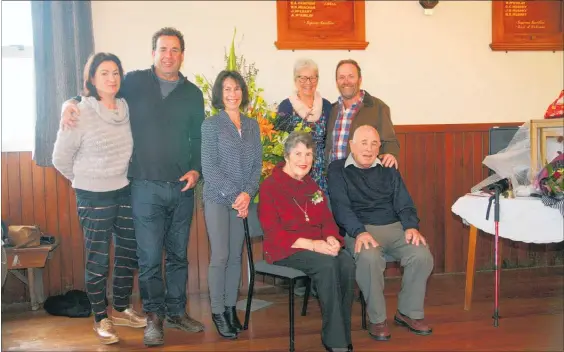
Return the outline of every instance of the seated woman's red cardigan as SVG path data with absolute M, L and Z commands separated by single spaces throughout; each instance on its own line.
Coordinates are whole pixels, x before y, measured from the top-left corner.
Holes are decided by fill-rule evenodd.
M 274 169 L 272 175 L 261 184 L 259 191 L 258 215 L 264 234 L 263 250 L 266 261 L 270 263 L 286 258 L 295 253 L 304 250 L 291 247 L 298 238 L 305 238 L 313 240 L 326 240 L 328 236 L 333 236 L 343 245 L 343 240 L 327 204 L 327 199 L 323 194 L 323 201 L 317 204 L 312 203 L 313 194 L 320 189 L 309 175 L 299 181 L 291 177 L 282 170 L 286 162 L 281 162 Z M 305 219 L 304 213 L 295 203 L 305 210 L 307 205 L 308 223 Z

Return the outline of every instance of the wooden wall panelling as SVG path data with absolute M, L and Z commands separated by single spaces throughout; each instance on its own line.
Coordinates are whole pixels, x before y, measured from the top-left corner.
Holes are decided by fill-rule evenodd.
M 32 197 L 34 219 L 33 223 L 39 226 L 42 231 L 46 231 L 47 227 L 46 202 L 45 191 L 45 169 L 41 167 L 36 166 L 35 162 L 31 161 L 32 182 L 33 198 Z M 50 259 L 43 271 L 43 279 L 45 295 L 48 296 L 50 292 Z M 2 194 L 2 198 L 4 198 L 5 194 Z M 28 153 L 31 159 L 31 153 Z
M 69 193 L 68 191 L 69 210 L 70 232 L 70 249 L 73 253 L 72 258 L 72 264 L 73 268 L 72 277 L 72 281 L 74 289 L 83 290 L 85 289 L 85 280 L 83 267 L 85 266 L 85 255 L 83 231 L 80 225 L 77 213 L 76 196 L 74 190 L 68 184 Z
M 433 205 L 432 212 L 435 219 L 435 225 L 432 230 L 434 233 L 434 245 L 431 249 L 434 256 L 434 272 L 440 273 L 445 271 L 445 232 L 445 203 L 444 205 L 446 174 L 446 161 L 444 153 L 446 140 L 445 139 L 445 133 L 435 133 L 433 143 L 434 155 L 433 153 L 435 176 L 434 180 L 435 198 L 431 204 Z
M 443 213 L 445 224 L 444 233 L 449 235 L 445 235 L 444 250 L 445 255 L 444 262 L 444 268 L 445 272 L 454 272 L 456 263 L 454 256 L 457 250 L 456 243 L 459 237 L 456 234 L 454 221 L 449 221 L 452 217 L 451 206 L 455 200 L 453 195 L 455 184 L 454 170 L 461 166 L 455 164 L 455 158 L 453 152 L 455 148 L 455 134 L 445 134 L 445 142 L 442 155 L 445 161 L 445 181 L 444 185 L 445 189 L 445 196 L 443 200 Z
M 47 222 L 44 231 L 48 234 L 56 237 L 60 242 L 59 248 L 55 250 L 52 257 L 48 262 L 50 273 L 49 291 L 48 295 L 56 295 L 64 292 L 62 284 L 62 271 L 66 269 L 61 264 L 63 255 L 72 255 L 72 253 L 62 251 L 65 239 L 59 231 L 58 211 L 57 182 L 57 171 L 53 168 L 44 168 L 45 186 L 45 205 Z
M 21 224 L 21 201 L 20 186 L 19 153 L 2 153 L 2 219 L 7 222 L 7 225 L 14 224 Z M 12 275 L 7 275 L 6 281 L 3 287 L 2 303 L 8 302 L 12 299 L 19 301 L 23 301 L 28 300 L 29 296 L 26 292 L 25 285 L 18 279 Z M 6 219 L 14 219 L 11 221 L 6 221 Z M 22 274 L 27 275 L 24 270 Z
M 437 171 L 437 163 L 431 162 L 431 160 L 436 159 L 437 151 L 435 148 L 436 133 L 426 133 L 421 140 L 423 144 L 421 153 L 423 154 L 422 160 L 424 171 L 423 178 L 420 182 L 419 188 L 425 191 L 424 195 L 422 211 L 419 218 L 426 219 L 422 227 L 423 234 L 427 239 L 429 243 L 429 247 L 435 261 L 437 260 L 437 256 L 442 250 L 442 245 L 443 241 L 442 236 L 443 231 L 437 231 L 438 227 L 437 225 L 438 221 L 435 208 L 437 196 L 437 189 L 442 186 L 440 180 L 442 173 Z M 434 272 L 441 272 L 445 270 L 440 267 L 434 269 Z
M 61 289 L 63 293 L 73 288 L 73 270 L 81 271 L 80 267 L 75 269 L 73 266 L 73 259 L 74 255 L 68 255 L 65 253 L 72 253 L 72 239 L 70 221 L 70 214 L 69 189 L 70 191 L 69 182 L 58 172 L 56 173 L 57 191 L 57 200 L 59 235 L 61 236 L 62 240 L 58 250 L 60 256 L 61 272 Z M 76 216 L 76 210 L 73 210 L 73 216 Z
M 478 245 L 477 254 L 478 258 L 476 265 L 477 270 L 488 270 L 493 269 L 493 260 L 492 256 L 493 250 L 493 236 L 487 234 L 480 230 L 478 233 Z M 482 154 L 487 156 L 489 149 L 489 134 L 485 132 L 482 136 Z M 489 168 L 482 164 L 481 167 L 482 173 L 481 180 L 487 178 L 489 173 Z
M 428 238 L 435 261 L 434 273 L 451 272 L 461 272 L 465 270 L 468 229 L 457 215 L 452 214 L 451 207 L 457 198 L 469 191 L 471 187 L 487 177 L 488 169 L 480 163 L 488 151 L 489 139 L 488 130 L 493 124 L 468 124 L 464 125 L 451 125 L 395 126 L 400 146 L 399 169 L 419 211 L 422 233 Z M 84 242 L 76 211 L 75 195 L 69 183 L 52 168 L 37 167 L 31 159 L 31 153 L 1 153 L 2 171 L 2 219 L 11 224 L 31 223 L 39 225 L 43 231 L 60 239 L 61 245 L 47 264 L 44 274 L 44 284 L 46 296 L 62 293 L 71 288 L 84 289 Z M 207 275 L 210 252 L 202 206 L 197 200 L 190 234 L 188 292 L 207 294 Z M 562 265 L 563 244 L 548 245 L 519 243 L 503 240 L 502 256 L 507 266 Z M 493 236 L 479 232 L 476 269 L 480 270 L 493 269 Z M 29 300 L 24 285 L 10 275 L 4 288 L 2 302 L 7 303 Z M 252 244 L 256 260 L 262 259 L 262 242 L 256 241 Z M 246 265 L 243 266 L 241 292 L 246 292 L 248 278 Z M 390 265 L 386 272 L 387 277 L 401 273 L 396 265 Z M 134 293 L 138 294 L 137 276 L 134 283 Z M 257 277 L 257 287 L 264 282 L 263 278 Z M 246 250 L 242 261 L 246 264 Z M 499 126 L 516 124 L 494 124 Z

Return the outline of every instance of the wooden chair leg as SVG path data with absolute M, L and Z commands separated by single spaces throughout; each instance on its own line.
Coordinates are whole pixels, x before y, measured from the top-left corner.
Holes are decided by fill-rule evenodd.
M 468 311 L 471 307 L 473 291 L 475 270 L 475 259 L 477 236 L 477 228 L 471 224 L 469 234 L 468 252 L 467 257 L 466 280 L 465 295 L 464 306 L 464 310 Z
M 295 351 L 294 346 L 294 289 L 295 279 L 291 279 L 290 281 L 289 292 L 289 350 L 290 352 L 294 352 Z
M 27 276 L 29 292 L 30 292 L 31 307 L 34 311 L 39 309 L 44 301 L 43 279 L 42 274 L 42 268 L 27 268 Z
M 311 290 L 312 283 L 311 279 L 308 279 L 306 283 L 306 288 L 304 296 L 304 298 L 301 315 L 304 316 L 306 316 L 307 312 L 307 308 L 310 294 Z

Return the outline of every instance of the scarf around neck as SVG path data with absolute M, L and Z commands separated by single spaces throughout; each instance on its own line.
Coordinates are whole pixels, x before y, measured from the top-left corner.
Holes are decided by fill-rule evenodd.
M 308 122 L 316 122 L 320 119 L 322 112 L 323 103 L 321 95 L 317 92 L 315 92 L 313 106 L 314 107 L 310 108 L 301 101 L 297 94 L 298 93 L 293 93 L 289 98 L 291 104 L 294 110 L 300 117 Z

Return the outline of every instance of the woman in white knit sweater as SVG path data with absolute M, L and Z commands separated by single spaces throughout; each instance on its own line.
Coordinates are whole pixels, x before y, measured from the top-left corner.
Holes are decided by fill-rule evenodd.
M 90 301 L 95 320 L 94 330 L 103 345 L 119 342 L 119 338 L 113 326 L 121 325 L 139 328 L 146 326 L 146 318 L 132 309 L 130 305 L 130 299 L 133 283 L 133 272 L 137 268 L 136 243 L 131 210 L 129 182 L 127 175 L 128 165 L 132 154 L 133 144 L 129 120 L 128 104 L 119 94 L 123 71 L 121 62 L 115 55 L 107 53 L 98 53 L 91 56 L 87 62 L 84 71 L 84 90 L 79 106 L 81 119 L 75 128 L 66 130 L 61 127 L 58 133 L 53 152 L 53 164 L 61 174 L 71 181 L 76 194 L 78 215 L 84 234 L 87 261 L 85 271 L 86 291 Z M 115 249 L 113 279 L 113 312 L 110 318 L 107 312 L 106 285 L 109 269 L 109 254 L 112 235 Z

